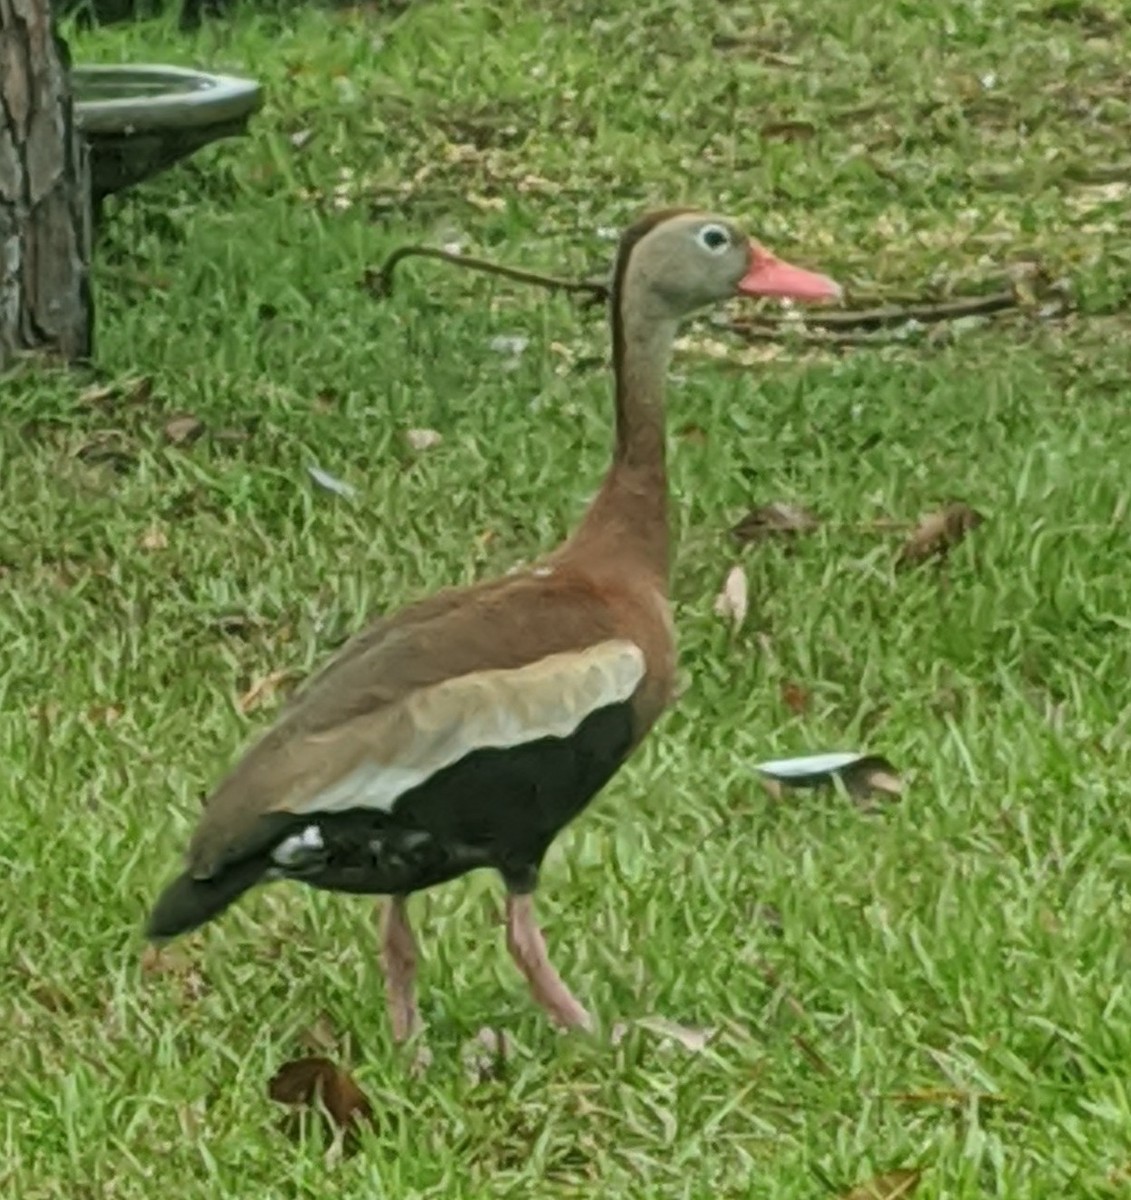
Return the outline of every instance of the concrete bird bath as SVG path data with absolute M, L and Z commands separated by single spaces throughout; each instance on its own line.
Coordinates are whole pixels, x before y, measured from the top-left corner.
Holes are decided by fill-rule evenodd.
M 166 65 L 127 65 L 74 66 L 71 75 L 77 121 L 90 146 L 91 198 L 96 213 L 105 197 L 154 176 L 213 141 L 245 132 L 250 118 L 262 103 L 262 88 L 254 81 Z

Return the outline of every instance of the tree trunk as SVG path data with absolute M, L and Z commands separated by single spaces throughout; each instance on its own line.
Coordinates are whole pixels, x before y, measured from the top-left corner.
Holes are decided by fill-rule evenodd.
M 86 145 L 75 126 L 69 79 L 70 57 L 64 42 L 55 35 L 49 0 L 0 0 L 0 372 L 20 350 L 41 350 L 69 362 L 88 358 L 92 352 L 93 312 L 89 274 L 90 250 L 90 201 Z

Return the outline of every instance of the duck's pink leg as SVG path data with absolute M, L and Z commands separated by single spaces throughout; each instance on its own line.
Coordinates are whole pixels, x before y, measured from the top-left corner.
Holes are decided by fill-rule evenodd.
M 590 1030 L 593 1024 L 591 1016 L 572 994 L 549 960 L 545 941 L 534 914 L 532 894 L 508 894 L 506 901 L 506 938 L 508 951 L 526 979 L 533 998 L 560 1027 Z
M 385 976 L 387 999 L 392 1035 L 397 1044 L 406 1042 L 423 1029 L 416 1002 L 415 985 L 417 962 L 417 945 L 408 917 L 405 896 L 392 896 L 383 908 L 381 924 L 381 958 Z

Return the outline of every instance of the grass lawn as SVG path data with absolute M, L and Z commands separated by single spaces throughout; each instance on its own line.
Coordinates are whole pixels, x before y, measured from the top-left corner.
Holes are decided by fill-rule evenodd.
M 500 0 L 241 15 L 230 25 L 182 36 L 171 19 L 72 35 L 78 60 L 178 62 L 255 74 L 268 94 L 249 141 L 224 143 L 112 206 L 98 261 L 99 379 L 25 374 L 4 383 L 0 443 L 0 843 L 6 875 L 1 1193 L 24 1200 L 447 1197 L 815 1198 L 835 1196 L 890 1170 L 920 1167 L 923 1200 L 1124 1196 L 1131 1190 L 1131 878 L 1128 528 L 1131 370 L 1131 26 L 1118 2 L 821 0 L 796 5 L 652 0 Z M 670 394 L 676 611 L 687 690 L 642 751 L 554 848 L 543 876 L 541 910 L 558 967 L 606 1026 L 658 1014 L 715 1032 L 698 1053 L 637 1024 L 615 1045 L 555 1034 L 529 1001 L 502 947 L 496 878 L 478 875 L 414 900 L 434 1067 L 410 1080 L 389 1043 L 369 901 L 286 887 L 264 890 L 145 970 L 139 926 L 177 861 L 202 796 L 297 678 L 370 615 L 444 584 L 499 572 L 555 542 L 575 523 L 607 462 L 611 436 L 605 323 L 567 298 L 417 260 L 403 265 L 392 300 L 374 301 L 360 280 L 396 244 L 421 239 L 577 277 L 606 269 L 613 231 L 650 204 L 687 201 L 727 211 L 785 256 L 835 275 L 851 299 L 988 293 L 1022 260 L 1072 284 L 1075 312 L 1055 321 L 1030 311 L 878 344 L 743 346 L 705 319 L 689 329 Z M 320 1130 L 289 1140 L 266 1084 L 283 1062 L 314 1051 L 347 1065 L 377 1112 L 357 1154 L 327 1163 Z M 869 811 L 832 792 L 769 797 L 749 765 L 769 757 L 863 746 L 905 771 L 904 798 Z M 954 498 L 987 517 L 939 569 L 896 570 L 900 535 L 867 528 L 878 517 L 909 519 Z M 727 531 L 754 504 L 804 503 L 827 521 L 807 538 L 738 546 Z M 515 1046 L 502 1078 L 469 1078 L 462 1047 L 484 1025 L 506 1028 Z M 712 610 L 723 576 L 737 563 L 748 573 L 751 611 L 736 632 Z M 344 499 L 310 481 L 314 464 L 357 489 Z M 413 450 L 409 429 L 437 430 L 441 444 Z

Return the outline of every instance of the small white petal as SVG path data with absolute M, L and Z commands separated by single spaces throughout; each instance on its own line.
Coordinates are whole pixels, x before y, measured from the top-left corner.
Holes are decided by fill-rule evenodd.
M 853 764 L 865 756 L 859 752 L 829 752 L 755 764 L 755 769 L 768 776 L 785 780 L 821 775 L 831 775 Z
M 490 349 L 498 353 L 517 357 L 523 353 L 529 344 L 529 339 L 521 335 L 499 335 L 492 338 L 489 343 Z
M 351 485 L 341 480 L 315 465 L 310 465 L 306 468 L 312 479 L 323 488 L 344 497 L 352 497 L 356 495 L 356 489 Z

